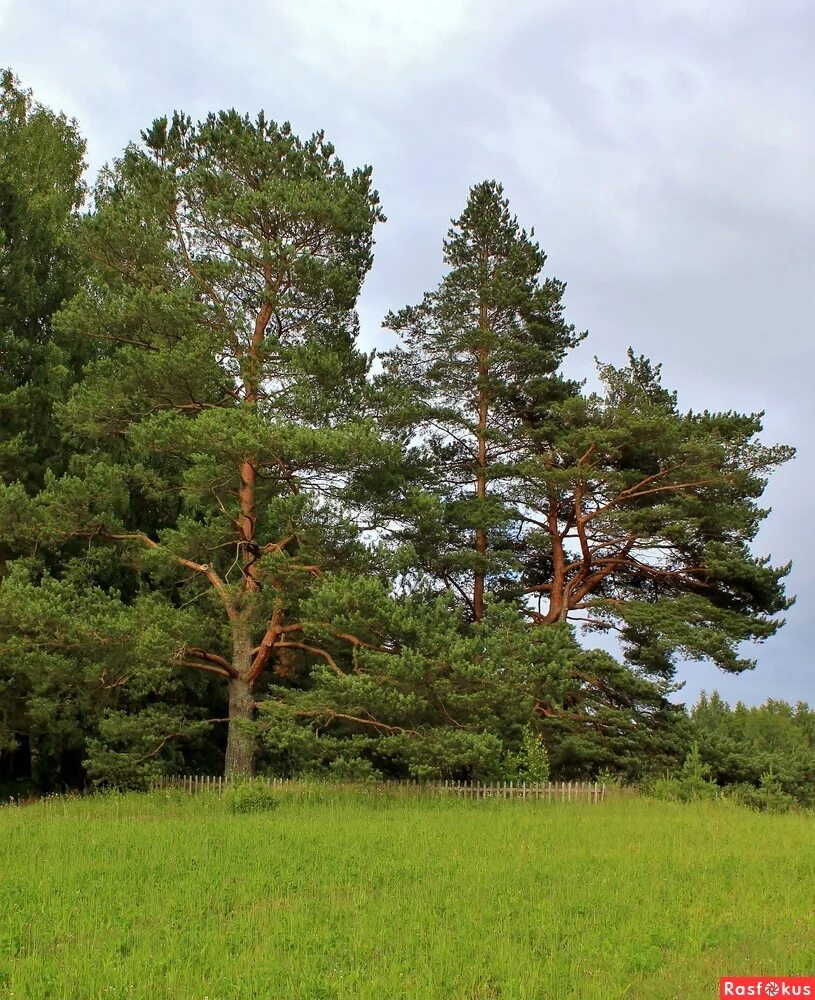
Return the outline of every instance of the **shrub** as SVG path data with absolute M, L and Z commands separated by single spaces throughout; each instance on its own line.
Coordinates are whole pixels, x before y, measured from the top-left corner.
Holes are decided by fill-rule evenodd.
M 596 775 L 596 780 L 600 783 L 609 787 L 614 787 L 619 788 L 625 786 L 625 775 L 619 772 L 606 768 L 601 768 Z
M 694 742 L 684 761 L 681 771 L 675 776 L 669 775 L 653 780 L 645 786 L 646 792 L 655 798 L 671 801 L 688 802 L 716 798 L 720 793 L 718 786 L 709 779 L 710 769 L 701 759 L 698 743 Z
M 530 725 L 524 729 L 520 750 L 516 753 L 507 754 L 504 764 L 504 779 L 518 782 L 532 784 L 546 784 L 550 777 L 550 769 L 548 752 L 540 737 Z
M 248 781 L 228 789 L 226 797 L 228 805 L 232 812 L 238 814 L 266 812 L 276 809 L 279 801 L 273 789 L 260 783 Z
M 344 758 L 340 757 L 330 763 L 325 774 L 328 779 L 341 782 L 377 782 L 382 780 L 383 776 L 369 760 L 359 757 L 352 757 Z
M 732 786 L 728 791 L 731 798 L 743 805 L 754 810 L 772 812 L 787 812 L 796 808 L 797 802 L 793 796 L 785 792 L 779 779 L 771 769 L 761 775 L 759 787 L 748 783 L 742 783 Z

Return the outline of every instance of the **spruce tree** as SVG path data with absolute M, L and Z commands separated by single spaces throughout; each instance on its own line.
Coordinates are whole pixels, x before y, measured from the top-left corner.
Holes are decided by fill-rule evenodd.
M 55 426 L 54 407 L 77 376 L 84 354 L 77 346 L 54 331 L 53 315 L 78 286 L 81 268 L 71 247 L 70 236 L 84 192 L 81 178 L 85 145 L 74 123 L 37 102 L 30 90 L 24 89 L 9 69 L 0 73 L 0 484 L 16 482 L 29 494 L 42 486 L 46 470 L 64 470 L 68 452 Z M 0 771 L 13 777 L 29 771 L 32 706 L 28 671 L 5 647 L 6 638 L 13 639 L 17 630 L 14 622 L 0 623 Z M 9 533 L 0 533 L 0 581 L 8 575 L 10 560 L 20 553 Z

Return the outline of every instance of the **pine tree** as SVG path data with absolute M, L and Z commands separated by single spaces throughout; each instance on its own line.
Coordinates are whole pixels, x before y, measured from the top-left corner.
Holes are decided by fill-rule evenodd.
M 607 767 L 632 778 L 667 767 L 684 755 L 683 710 L 667 701 L 670 685 L 640 676 L 603 651 L 581 649 L 569 625 L 532 628 L 519 610 L 506 603 L 490 602 L 481 621 L 473 622 L 467 607 L 454 604 L 451 595 L 420 591 L 395 596 L 386 579 L 360 581 L 336 576 L 309 595 L 306 611 L 318 642 L 336 644 L 338 670 L 325 663 L 312 669 L 309 685 L 278 690 L 260 705 L 262 735 L 273 768 L 284 775 L 306 770 L 343 774 L 444 779 L 540 780 L 525 747 L 532 721 L 557 778 L 584 779 Z M 339 631 L 355 637 L 352 662 L 340 661 Z
M 492 180 L 472 187 L 462 216 L 454 220 L 444 243 L 444 263 L 450 267 L 436 291 L 426 294 L 421 304 L 387 316 L 385 326 L 402 335 L 402 343 L 384 358 L 386 374 L 382 382 L 394 400 L 401 400 L 404 418 L 421 436 L 430 457 L 430 475 L 423 492 L 414 494 L 415 509 L 401 515 L 410 526 L 401 539 L 413 543 L 424 567 L 461 595 L 476 622 L 484 616 L 486 582 L 516 568 L 513 540 L 515 510 L 508 493 L 517 474 L 520 417 L 512 393 L 519 382 L 533 381 L 537 395 L 560 396 L 569 386 L 555 374 L 566 352 L 582 338 L 563 320 L 563 283 L 542 276 L 546 256 L 511 214 L 501 186 Z
M 95 441 L 95 451 L 76 458 L 69 475 L 49 478 L 43 491 L 27 506 L 12 486 L 0 500 L 15 534 L 41 544 L 82 537 L 94 545 L 116 545 L 121 560 L 139 568 L 143 586 L 165 596 L 158 612 L 146 605 L 146 626 L 172 638 L 183 615 L 185 640 L 166 650 L 175 665 L 222 678 L 229 686 L 227 774 L 250 773 L 256 748 L 253 726 L 257 685 L 272 670 L 279 684 L 289 683 L 292 656 L 329 657 L 305 640 L 298 606 L 323 575 L 366 562 L 359 526 L 363 501 L 354 476 L 387 464 L 388 454 L 370 421 L 360 415 L 370 359 L 356 350 L 356 297 L 371 262 L 372 228 L 381 215 L 368 168 L 348 172 L 321 132 L 305 142 L 261 114 L 254 120 L 227 110 L 196 124 L 182 114 L 158 120 L 99 178 L 94 208 L 79 236 L 79 249 L 93 264 L 89 282 L 60 314 L 60 329 L 106 346 L 62 409 L 63 424 L 75 440 Z M 167 512 L 175 512 L 172 528 L 154 529 Z
M 784 623 L 775 616 L 791 605 L 782 585 L 790 566 L 773 567 L 768 558 L 754 556 L 749 546 L 767 512 L 757 505 L 772 470 L 792 456 L 792 449 L 760 443 L 761 414 L 679 412 L 676 395 L 662 385 L 660 368 L 630 351 L 626 367 L 599 365 L 602 393 L 577 393 L 561 401 L 543 400 L 519 386 L 519 405 L 526 410 L 526 459 L 518 502 L 519 521 L 523 527 L 523 592 L 539 602 L 531 617 L 541 625 L 583 617 L 591 628 L 616 630 L 631 660 L 648 671 L 670 677 L 676 656 L 711 660 L 724 670 L 739 671 L 753 664 L 739 653 L 742 641 L 768 639 Z
M 626 366 L 599 365 L 602 392 L 589 394 L 559 371 L 566 354 L 581 339 L 563 318 L 563 283 L 542 277 L 545 256 L 512 216 L 500 186 L 492 182 L 472 188 L 463 216 L 455 220 L 443 247 L 449 272 L 420 305 L 389 316 L 385 323 L 404 339 L 386 358 L 383 380 L 396 415 L 413 429 L 426 472 L 394 517 L 397 538 L 407 547 L 406 570 L 430 575 L 458 595 L 476 621 L 484 616 L 485 598 L 511 600 L 539 627 L 583 619 L 592 628 L 617 630 L 634 664 L 669 679 L 677 656 L 711 660 L 724 669 L 738 671 L 753 665 L 739 650 L 744 641 L 763 641 L 782 626 L 777 614 L 790 606 L 782 583 L 789 570 L 753 553 L 750 546 L 766 513 L 758 504 L 772 470 L 793 456 L 792 449 L 760 442 L 761 414 L 681 413 L 675 395 L 662 385 L 660 367 L 630 351 Z

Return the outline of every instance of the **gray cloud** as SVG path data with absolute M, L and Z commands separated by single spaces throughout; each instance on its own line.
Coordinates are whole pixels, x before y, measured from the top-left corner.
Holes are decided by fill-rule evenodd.
M 89 140 L 90 164 L 96 169 L 158 115 L 180 107 L 195 116 L 225 105 L 290 120 L 301 134 L 324 128 L 347 163 L 371 162 L 389 221 L 378 233 L 377 259 L 360 304 L 365 346 L 386 343 L 379 324 L 386 310 L 414 301 L 439 279 L 441 238 L 473 182 L 489 176 L 501 179 L 524 225 L 535 227 L 553 273 L 567 281 L 569 317 L 592 335 L 571 363 L 576 374 L 592 378 L 592 355 L 619 362 L 629 344 L 660 361 L 683 406 L 766 411 L 766 438 L 796 444 L 799 458 L 778 474 L 766 496 L 774 510 L 756 545 L 779 562 L 796 560 L 789 586 L 800 596 L 782 633 L 757 651 L 757 671 L 726 678 L 704 663 L 683 668 L 687 697 L 716 686 L 729 698 L 757 702 L 768 696 L 815 699 L 814 630 L 808 611 L 815 593 L 808 493 L 813 479 L 812 286 L 815 136 L 813 125 L 815 9 L 805 0 L 719 0 L 635 0 L 623 6 L 596 0 L 495 4 L 482 0 L 415 0 L 383 4 L 376 0 L 251 0 L 60 4 L 52 0 L 0 0 L 2 57 L 45 102 L 76 116 Z

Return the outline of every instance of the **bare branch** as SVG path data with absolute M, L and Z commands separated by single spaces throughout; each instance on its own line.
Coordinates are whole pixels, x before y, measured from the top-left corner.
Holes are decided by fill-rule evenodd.
M 326 650 L 297 641 L 278 641 L 275 648 L 295 648 L 312 653 L 324 659 L 335 673 L 342 677 L 346 676 L 334 659 Z
M 222 668 L 209 664 L 196 662 L 191 660 L 187 660 L 176 658 L 172 662 L 176 665 L 205 672 L 213 673 L 226 678 L 237 675 L 233 673 L 231 674 Z
M 150 548 L 164 551 L 180 565 L 206 576 L 212 585 L 218 592 L 230 620 L 237 620 L 239 615 L 224 583 L 211 564 L 200 564 L 168 552 L 164 546 L 150 538 L 145 533 L 111 533 L 100 529 L 89 534 L 112 540 L 123 541 L 129 540 L 138 541 Z

